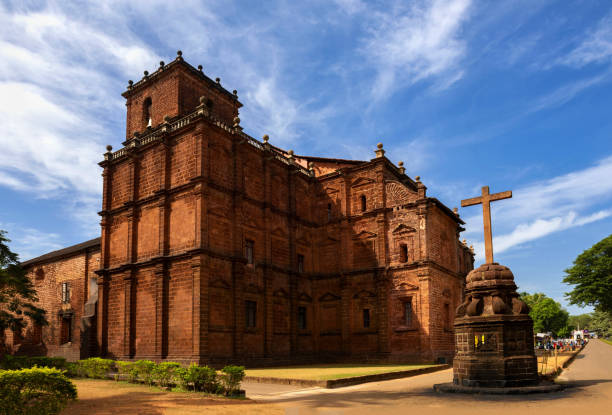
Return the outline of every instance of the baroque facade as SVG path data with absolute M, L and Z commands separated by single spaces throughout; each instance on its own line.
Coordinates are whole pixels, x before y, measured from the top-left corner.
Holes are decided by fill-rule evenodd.
M 266 135 L 261 142 L 243 133 L 237 113 L 241 106 L 236 91 L 230 92 L 185 61 L 179 53 L 176 59 L 129 86 L 124 95 L 127 107 L 126 140 L 117 152 L 109 147 L 102 163 L 104 184 L 100 241 L 58 255 L 51 254 L 25 262 L 49 314 L 50 327 L 43 327 L 40 342 L 50 354 L 77 357 L 96 355 L 118 358 L 258 364 L 364 359 L 394 361 L 440 361 L 453 359 L 453 311 L 461 303 L 466 274 L 473 268 L 473 251 L 458 239 L 463 223 L 458 214 L 427 194 L 425 184 L 406 175 L 402 163 L 398 167 L 387 159 L 381 143 L 370 161 L 345 160 L 303 156 L 273 146 Z M 79 265 L 60 271 L 61 264 L 71 262 Z

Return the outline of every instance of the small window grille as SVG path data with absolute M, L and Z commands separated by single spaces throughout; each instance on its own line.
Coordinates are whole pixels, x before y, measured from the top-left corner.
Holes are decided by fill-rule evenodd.
M 404 302 L 404 324 L 409 327 L 413 326 L 412 325 L 412 318 L 413 314 L 412 299 L 410 298 Z
M 61 285 L 61 302 L 65 304 L 70 303 L 70 286 L 68 282 L 63 282 Z
M 250 240 L 246 240 L 245 245 L 245 256 L 248 264 L 252 265 L 254 262 L 254 241 Z

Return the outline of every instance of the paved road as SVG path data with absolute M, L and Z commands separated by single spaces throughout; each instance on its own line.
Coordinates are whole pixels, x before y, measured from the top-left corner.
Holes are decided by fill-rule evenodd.
M 572 386 L 561 392 L 521 396 L 502 396 L 447 394 L 437 394 L 432 389 L 432 384 L 452 381 L 452 369 L 410 378 L 371 383 L 338 389 L 302 388 L 280 385 L 244 384 L 248 396 L 260 402 L 274 402 L 286 410 L 288 415 L 321 414 L 409 414 L 419 410 L 418 414 L 457 413 L 481 414 L 486 411 L 495 415 L 514 413 L 526 414 L 535 413 L 572 413 L 573 411 L 598 410 L 603 414 L 612 412 L 612 346 L 598 340 L 592 340 L 558 380 Z

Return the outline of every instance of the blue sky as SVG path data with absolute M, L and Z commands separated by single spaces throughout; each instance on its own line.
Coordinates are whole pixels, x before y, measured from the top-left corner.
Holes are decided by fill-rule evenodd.
M 409 176 L 420 175 L 430 194 L 452 207 L 460 205 L 460 199 L 477 196 L 484 184 L 494 192 L 513 190 L 514 198 L 493 204 L 495 260 L 512 268 L 520 289 L 543 292 L 564 304 L 562 274 L 578 254 L 612 232 L 612 4 L 608 1 L 469 1 L 370 1 L 348 0 L 240 2 L 218 1 L 133 1 L 63 2 L 7 1 L 0 1 L 0 113 L 3 119 L 0 140 L 0 228 L 8 230 L 13 249 L 25 259 L 98 236 L 101 184 L 99 162 L 106 144 L 119 148 L 125 134 L 125 107 L 121 95 L 129 79 L 140 80 L 144 70 L 154 71 L 160 60 L 171 61 L 180 48 L 186 60 L 220 81 L 228 90 L 237 89 L 244 106 L 240 114 L 245 131 L 257 138 L 269 133 L 271 142 L 302 155 L 371 159 L 377 142 L 382 141 L 392 162 L 404 161 Z M 473 243 L 482 262 L 482 225 L 479 206 L 459 209 L 468 226 L 462 237 Z M 576 307 L 567 308 L 573 313 L 584 311 Z

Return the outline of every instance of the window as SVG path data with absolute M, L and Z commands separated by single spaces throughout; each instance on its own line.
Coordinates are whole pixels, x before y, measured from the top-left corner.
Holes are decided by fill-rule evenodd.
M 298 328 L 302 330 L 306 329 L 307 327 L 307 322 L 306 307 L 300 306 L 302 307 L 298 307 Z
M 412 298 L 408 298 L 404 303 L 404 324 L 409 327 L 413 326 L 412 325 L 412 319 L 413 311 L 412 302 Z
M 255 328 L 256 326 L 256 317 L 257 303 L 254 301 L 246 300 L 245 303 L 245 324 L 246 328 Z
M 370 309 L 366 309 L 363 309 L 363 327 L 365 328 L 369 328 L 370 326 Z
M 327 206 L 327 221 L 331 221 L 332 217 L 332 206 L 330 202 Z
M 71 315 L 69 316 L 63 316 L 61 320 L 61 344 L 72 342 L 72 317 Z
M 361 195 L 360 199 L 361 201 L 361 211 L 364 212 L 366 211 L 367 204 L 366 201 L 366 197 L 365 195 Z
M 252 265 L 254 262 L 254 242 L 251 240 L 246 240 L 245 245 L 245 255 L 247 262 L 247 264 Z
M 304 256 L 300 254 L 298 254 L 297 257 L 297 266 L 298 272 L 304 272 Z
M 445 305 L 444 303 L 444 329 L 449 330 L 451 329 L 451 323 L 450 306 L 447 302 Z
M 61 299 L 62 303 L 66 304 L 70 303 L 70 286 L 68 282 L 63 282 L 61 286 Z
M 408 249 L 406 244 L 401 244 L 399 245 L 400 251 L 400 262 L 405 263 L 408 261 Z
M 144 100 L 143 107 L 143 121 L 145 125 L 145 127 L 151 127 L 152 125 L 151 111 L 152 101 L 150 97 L 148 97 Z

